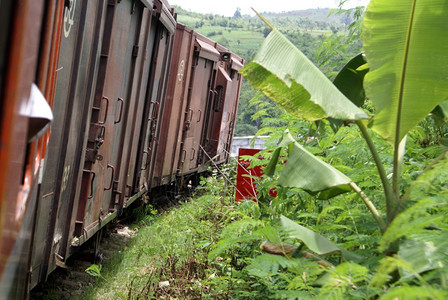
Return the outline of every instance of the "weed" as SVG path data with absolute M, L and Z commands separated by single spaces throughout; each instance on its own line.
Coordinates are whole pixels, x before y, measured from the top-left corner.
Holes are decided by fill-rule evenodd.
M 97 265 L 98 264 L 93 264 L 84 271 L 88 274 L 94 277 L 99 277 L 101 276 L 101 272 L 102 266 L 101 264 Z

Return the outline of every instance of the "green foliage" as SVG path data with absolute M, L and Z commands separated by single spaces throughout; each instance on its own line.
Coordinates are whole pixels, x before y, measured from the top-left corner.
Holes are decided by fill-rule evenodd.
M 97 265 L 98 264 L 93 264 L 84 271 L 91 276 L 96 277 L 101 277 L 101 272 L 102 266 L 101 264 Z
M 133 209 L 132 214 L 140 225 L 150 225 L 154 220 L 158 212 L 157 211 L 151 204 L 146 203 L 144 203 L 148 201 L 144 201 L 142 206 L 139 206 Z
M 440 300 L 448 298 L 448 292 L 443 290 L 433 288 L 433 287 L 404 286 L 400 287 L 397 287 L 392 289 L 385 295 L 379 298 L 382 300 L 405 299 L 414 299 L 418 300 L 423 299 L 434 299 L 432 300 L 438 299 Z
M 428 49 L 427 45 L 422 46 L 423 36 L 419 29 L 427 29 L 427 24 L 433 14 L 438 14 L 437 10 L 429 12 L 420 18 L 414 18 L 414 13 L 418 14 L 422 6 L 413 4 L 409 6 L 409 14 L 403 14 L 399 8 L 399 3 L 382 2 L 377 0 L 378 5 L 371 4 L 367 10 L 370 17 L 363 22 L 366 40 L 367 53 L 370 71 L 366 76 L 367 95 L 373 97 L 372 101 L 379 112 L 373 117 L 374 123 L 373 128 L 387 140 L 393 144 L 393 160 L 392 185 L 389 181 L 383 163 L 362 119 L 367 117 L 361 110 L 357 110 L 346 97 L 339 92 L 333 92 L 335 88 L 310 61 L 281 34 L 274 28 L 265 41 L 253 61 L 246 65 L 241 71 L 251 83 L 293 115 L 309 120 L 314 120 L 328 117 L 342 121 L 355 120 L 369 147 L 378 170 L 385 196 L 387 222 L 391 222 L 396 217 L 400 191 L 400 176 L 402 169 L 406 139 L 402 140 L 412 126 L 419 122 L 436 104 L 442 103 L 446 92 L 438 90 L 440 85 L 446 85 L 445 74 L 428 76 L 429 80 L 423 81 L 419 80 L 420 72 L 412 72 L 418 65 L 413 62 Z M 322 180 L 310 179 L 309 184 L 305 185 L 299 182 L 308 179 L 301 179 L 286 166 L 280 176 L 279 185 L 294 186 L 313 191 L 309 186 L 320 185 Z M 390 43 L 385 43 L 374 23 L 383 21 L 382 28 L 388 24 L 384 17 L 385 12 L 407 20 L 399 30 L 388 29 Z M 360 188 L 350 183 L 353 190 L 357 192 L 383 229 L 387 226 L 375 206 Z M 346 96 L 352 87 L 353 77 L 344 69 L 336 79 L 340 89 L 344 88 Z M 433 90 L 430 101 L 419 101 L 412 92 L 416 85 L 420 91 Z M 389 74 L 395 74 L 400 80 L 389 82 L 391 92 L 386 95 L 378 83 L 385 83 Z M 308 164 L 310 155 L 295 156 L 299 158 L 293 162 L 300 167 Z M 393 42 L 398 44 L 396 55 L 391 55 L 390 46 Z M 427 68 L 419 65 L 424 71 L 432 73 L 433 64 L 429 64 Z M 402 57 L 402 63 L 393 64 L 395 57 Z M 441 10 L 441 2 L 435 1 L 434 5 Z M 443 18 L 438 15 L 435 21 L 440 23 Z M 358 79 L 355 84 L 357 89 L 362 81 Z M 315 160 L 311 165 L 318 165 L 319 161 Z M 351 80 L 343 80 L 339 78 L 350 78 Z M 382 51 L 384 52 L 382 56 L 377 54 Z M 273 27 L 264 20 L 269 27 Z M 285 182 L 282 178 L 288 178 Z
M 312 121 L 328 117 L 347 120 L 356 120 L 367 118 L 366 114 L 350 102 L 301 52 L 278 31 L 274 29 L 265 40 L 261 49 L 250 63 L 246 64 L 240 72 L 248 79 L 255 88 L 259 89 L 269 97 L 277 102 L 292 115 Z
M 393 242 L 398 239 L 404 237 L 409 237 L 420 232 L 426 231 L 429 226 L 437 226 L 446 227 L 446 213 L 448 209 L 446 201 L 448 194 L 446 183 L 448 182 L 448 152 L 445 152 L 435 160 L 433 162 L 422 175 L 417 178 L 411 185 L 403 198 L 409 203 L 415 203 L 399 215 L 392 223 L 384 235 L 380 245 L 380 249 L 385 249 Z
M 389 111 L 382 111 L 377 100 L 363 100 L 361 80 L 357 80 L 357 103 L 367 115 L 384 117 L 386 113 L 408 134 L 406 156 L 403 145 L 393 143 L 376 127 L 377 135 L 361 121 L 356 122 L 360 131 L 346 122 L 336 133 L 329 130 L 327 121 L 313 122 L 299 121 L 286 114 L 279 114 L 279 120 L 264 122 L 259 134 L 270 133 L 272 144 L 281 144 L 262 153 L 272 161 L 264 171 L 273 179 L 262 178 L 258 183 L 260 214 L 249 216 L 257 220 L 258 227 L 267 227 L 278 231 L 278 236 L 272 235 L 268 238 L 262 234 L 260 228 L 246 233 L 247 240 L 238 239 L 238 249 L 245 251 L 227 252 L 232 261 L 250 261 L 241 271 L 250 276 L 260 277 L 252 292 L 265 293 L 273 297 L 336 299 L 368 298 L 394 299 L 394 297 L 440 299 L 446 296 L 447 285 L 448 245 L 446 207 L 448 174 L 446 162 L 446 153 L 439 144 L 446 138 L 446 125 L 443 121 L 443 103 L 447 93 L 437 99 L 426 101 L 426 97 L 421 96 L 418 105 L 413 95 L 398 96 L 398 119 Z M 311 72 L 304 62 L 304 55 L 295 55 L 291 45 L 279 37 L 280 33 L 274 29 L 269 35 L 266 43 L 254 60 L 243 69 L 243 73 L 249 80 L 288 112 L 312 121 L 331 109 L 328 103 L 318 101 L 329 83 Z M 367 54 L 369 66 L 353 67 L 351 71 L 364 73 L 378 67 L 376 59 L 387 67 L 400 69 L 402 75 L 415 68 L 426 68 L 426 65 L 413 65 L 415 52 L 431 60 L 427 45 L 418 42 L 426 32 L 432 14 L 438 14 L 434 21 L 439 22 L 445 17 L 440 8 L 416 19 L 409 19 L 401 24 L 407 31 L 382 49 L 382 56 L 375 53 L 375 47 L 381 48 L 385 41 L 380 33 L 365 36 L 373 57 L 373 66 Z M 340 195 L 327 202 L 319 201 L 291 186 L 307 191 L 312 190 L 303 181 L 314 187 L 332 177 L 328 170 L 322 174 L 305 167 L 312 162 L 311 154 L 320 157 L 314 161 L 330 163 L 362 188 L 349 184 L 357 194 Z M 384 9 L 396 6 L 399 1 L 376 0 L 368 9 L 370 19 L 363 24 L 373 31 L 395 21 L 393 15 L 400 10 Z M 260 235 L 266 240 L 280 245 L 291 244 L 300 249 L 302 241 L 310 252 L 304 257 L 276 257 L 271 254 L 260 254 L 257 248 L 250 249 Z M 438 93 L 438 78 L 444 77 L 443 83 L 446 87 L 446 70 L 433 71 L 419 87 L 422 74 L 434 67 L 429 64 L 427 70 L 406 76 L 414 84 L 406 83 L 400 91 L 403 95 L 420 87 L 423 93 L 430 85 Z M 327 266 L 324 275 L 302 285 L 304 276 L 299 279 L 296 265 L 301 260 L 310 264 Z M 402 43 L 410 36 L 414 38 L 405 59 L 389 60 L 394 55 L 390 47 L 395 47 L 398 57 L 405 47 L 391 46 Z M 269 119 L 269 105 L 259 96 L 252 101 L 262 108 L 254 117 Z M 356 262 L 342 262 L 338 254 L 347 249 L 366 258 Z M 281 131 L 291 126 L 289 143 L 281 143 Z M 271 185 L 277 185 L 278 197 L 272 200 L 266 191 Z M 393 105 L 397 93 L 391 92 L 380 101 Z M 384 74 L 378 79 L 390 87 L 398 83 Z M 366 92 L 368 96 L 385 92 L 372 84 Z M 337 93 L 330 93 L 325 99 L 334 104 L 339 102 Z M 442 106 L 432 113 L 440 118 L 424 119 L 439 102 Z M 391 25 L 387 25 L 387 36 L 399 33 Z M 300 142 L 303 155 L 294 155 L 295 145 Z M 223 243 L 232 244 L 232 239 L 223 237 L 216 247 Z M 350 92 L 352 79 L 341 84 Z M 418 107 L 420 118 L 408 112 Z M 350 28 L 356 36 L 360 22 Z M 278 214 L 284 214 L 281 218 L 283 227 L 278 227 Z M 395 142 L 404 137 L 399 130 Z M 373 20 L 384 23 L 376 28 Z M 426 28 L 414 34 L 415 28 Z M 448 45 L 445 41 L 437 52 Z M 261 250 L 271 253 L 262 244 Z M 373 225 L 375 220 L 382 230 Z M 279 58 L 290 63 L 280 63 Z M 360 199 L 366 206 L 358 205 Z M 430 3 L 441 5 L 438 0 Z M 342 109 L 344 113 L 349 113 L 349 109 Z M 404 13 L 398 17 L 409 17 Z M 293 253 L 306 253 L 302 250 Z
M 271 276 L 278 275 L 281 270 L 289 268 L 294 268 L 298 266 L 298 259 L 293 259 L 277 255 L 267 254 L 262 254 L 252 259 L 250 264 L 246 268 L 248 274 L 256 277 L 265 278 Z
M 318 193 L 317 198 L 325 200 L 345 192 L 350 191 L 350 179 L 336 169 L 325 163 L 304 148 L 293 139 L 287 131 L 284 138 L 274 152 L 273 157 L 270 163 L 266 168 L 266 174 L 272 176 L 273 172 L 273 168 L 277 165 L 279 155 L 282 147 L 288 144 L 288 158 L 278 179 L 278 184 L 284 187 L 293 187 L 300 188 L 314 195 Z M 302 174 L 309 174 L 305 177 L 300 175 Z
M 372 128 L 392 144 L 398 144 L 412 127 L 416 126 L 420 122 L 439 104 L 445 100 L 448 94 L 448 88 L 446 80 L 447 71 L 440 68 L 446 59 L 446 52 L 448 48 L 448 38 L 445 33 L 448 29 L 448 25 L 446 21 L 446 3 L 442 0 L 428 0 L 411 2 L 398 0 L 393 1 L 373 0 L 366 11 L 363 23 L 363 44 L 370 70 L 365 79 L 366 93 L 375 106 L 377 113 L 372 121 Z
M 369 294 L 367 289 L 359 289 L 359 285 L 365 285 L 370 278 L 369 271 L 366 267 L 350 262 L 345 262 L 330 271 L 328 277 L 324 280 L 326 281 L 321 290 L 318 296 L 319 299 L 335 299 L 364 298 L 368 298 Z
M 244 218 L 234 222 L 225 228 L 221 235 L 223 238 L 215 245 L 213 250 L 208 255 L 209 259 L 215 259 L 217 256 L 230 249 L 237 247 L 239 243 L 245 243 L 251 242 L 255 240 L 260 240 L 260 236 L 250 234 L 254 228 L 260 227 L 260 222 L 251 218 Z
M 342 17 L 346 28 L 342 31 L 335 28 L 332 30 L 332 34 L 327 37 L 321 44 L 319 48 L 315 51 L 313 60 L 326 75 L 330 78 L 334 78 L 339 71 L 348 60 L 353 57 L 361 51 L 362 47 L 360 38 L 361 32 L 362 17 L 364 13 L 365 8 L 361 6 L 350 9 L 339 9 L 331 11 L 330 15 L 337 15 Z
M 366 64 L 365 56 L 362 53 L 355 56 L 342 68 L 333 81 L 334 85 L 352 102 L 357 106 L 360 107 L 364 104 L 365 100 L 365 94 L 363 84 L 364 75 L 368 72 L 368 68 L 364 67 Z
M 317 254 L 322 255 L 328 254 L 336 252 L 341 252 L 343 257 L 348 260 L 360 260 L 361 257 L 342 248 L 338 246 L 329 240 L 322 236 L 316 233 L 311 230 L 306 228 L 283 216 L 281 216 L 281 220 L 283 229 L 289 233 L 289 237 L 298 239 L 302 241 L 310 250 Z
M 379 246 L 379 250 L 382 251 L 386 250 L 393 242 L 403 237 L 409 237 L 415 233 L 425 229 L 426 228 L 431 225 L 440 223 L 444 219 L 443 215 L 427 213 L 435 204 L 432 199 L 423 199 L 398 216 L 392 223 L 384 235 Z

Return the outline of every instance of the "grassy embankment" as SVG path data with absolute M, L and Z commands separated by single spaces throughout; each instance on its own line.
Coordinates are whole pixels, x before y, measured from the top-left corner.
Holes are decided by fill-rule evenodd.
M 80 298 L 85 299 L 140 299 L 163 298 L 195 299 L 209 296 L 214 299 L 219 293 L 228 293 L 228 287 L 217 288 L 214 284 L 217 273 L 221 273 L 219 261 L 209 261 L 207 257 L 212 245 L 216 242 L 223 227 L 240 217 L 239 209 L 233 200 L 232 189 L 225 186 L 223 179 L 218 179 L 214 176 L 207 180 L 197 196 L 173 209 L 164 211 L 161 215 L 151 214 L 144 217 L 133 226 L 138 227 L 138 233 L 131 243 L 123 250 L 105 263 L 94 285 L 89 288 Z

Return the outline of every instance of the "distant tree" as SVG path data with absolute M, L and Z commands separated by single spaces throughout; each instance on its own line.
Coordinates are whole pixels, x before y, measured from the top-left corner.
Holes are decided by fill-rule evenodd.
M 195 28 L 197 29 L 203 26 L 204 24 L 204 23 L 201 19 L 201 21 L 195 23 Z
M 228 20 L 223 18 L 224 19 L 222 19 L 218 22 L 218 26 L 225 27 L 229 26 L 228 25 Z
M 331 25 L 330 28 L 334 35 L 335 34 L 339 31 L 338 30 L 334 25 Z
M 234 18 L 241 18 L 241 8 L 237 7 L 237 8 L 234 14 Z
M 263 33 L 264 37 L 267 37 L 271 31 L 271 29 L 269 28 L 264 28 Z

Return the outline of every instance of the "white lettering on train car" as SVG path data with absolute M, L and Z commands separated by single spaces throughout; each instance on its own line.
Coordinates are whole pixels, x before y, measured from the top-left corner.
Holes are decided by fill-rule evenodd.
M 71 168 L 71 166 L 69 165 L 65 167 L 64 170 L 62 184 L 62 192 L 64 192 L 67 186 L 68 181 L 69 179 Z
M 74 19 L 76 3 L 76 0 L 70 0 L 70 5 L 69 7 L 65 7 L 64 12 L 64 25 L 63 27 L 64 31 L 64 35 L 67 39 L 69 35 L 71 28 L 74 23 Z
M 177 74 L 179 82 L 182 82 L 184 74 L 185 64 L 184 60 L 182 60 L 179 65 L 178 74 Z

